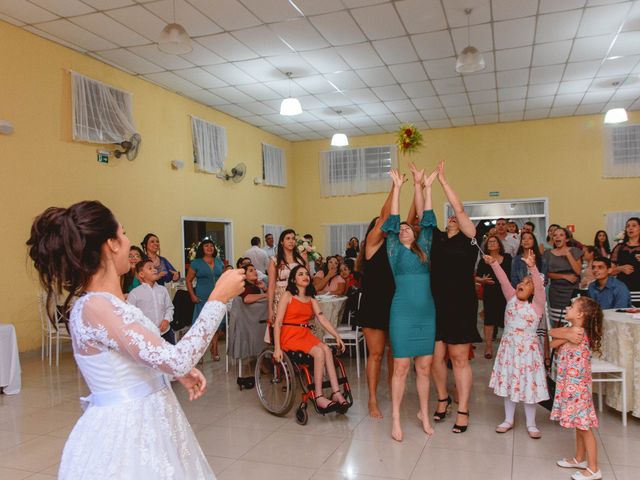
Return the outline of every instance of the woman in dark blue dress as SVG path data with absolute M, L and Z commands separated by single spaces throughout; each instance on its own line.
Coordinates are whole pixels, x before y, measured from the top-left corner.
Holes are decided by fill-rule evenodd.
M 436 226 L 435 217 L 431 208 L 431 185 L 437 175 L 437 171 L 424 180 L 424 171 L 418 171 L 413 164 L 411 166 L 414 178 L 416 212 L 423 212 L 420 222 L 421 232 L 405 222 L 400 223 L 399 210 L 399 197 L 404 178 L 395 170 L 390 171 L 393 183 L 391 214 L 381 229 L 387 233 L 387 251 L 396 286 L 390 313 L 390 335 L 394 360 L 392 380 L 392 439 L 402 442 L 403 436 L 400 419 L 400 408 L 412 357 L 414 357 L 417 377 L 416 381 L 420 405 L 419 417 L 422 422 L 423 429 L 429 436 L 433 433 L 428 414 L 429 377 L 435 341 L 435 309 L 430 289 L 429 260 L 433 228 Z M 423 192 L 423 180 L 426 188 L 426 201 Z

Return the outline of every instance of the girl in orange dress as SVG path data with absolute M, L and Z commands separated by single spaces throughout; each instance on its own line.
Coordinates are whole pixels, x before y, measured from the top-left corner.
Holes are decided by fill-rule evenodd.
M 347 407 L 348 403 L 341 393 L 339 386 L 331 349 L 317 338 L 311 331 L 309 322 L 315 316 L 325 330 L 335 337 L 339 349 L 344 352 L 345 346 L 341 338 L 331 323 L 323 314 L 315 297 L 315 290 L 310 281 L 310 274 L 305 266 L 300 265 L 293 268 L 289 277 L 286 291 L 280 298 L 274 329 L 274 335 L 275 345 L 273 357 L 275 361 L 282 361 L 282 351 L 302 351 L 312 356 L 314 360 L 314 377 L 316 400 L 316 404 L 320 413 L 326 413 Z M 331 385 L 332 392 L 330 399 L 324 396 L 322 386 L 325 369 Z

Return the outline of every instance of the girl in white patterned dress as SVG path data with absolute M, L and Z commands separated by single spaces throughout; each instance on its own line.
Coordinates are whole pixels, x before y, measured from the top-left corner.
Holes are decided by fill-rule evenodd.
M 544 311 L 545 301 L 545 291 L 542 279 L 536 265 L 534 253 L 530 252 L 521 260 L 527 264 L 530 275 L 524 278 L 514 289 L 503 270 L 491 256 L 484 256 L 484 261 L 490 264 L 499 281 L 507 303 L 505 311 L 504 331 L 494 365 L 489 385 L 497 396 L 504 397 L 505 419 L 496 429 L 496 433 L 505 433 L 513 428 L 516 404 L 524 401 L 527 430 L 530 437 L 536 439 L 541 438 L 541 434 L 536 425 L 535 417 L 536 403 L 549 399 L 543 358 L 537 338 L 537 329 Z

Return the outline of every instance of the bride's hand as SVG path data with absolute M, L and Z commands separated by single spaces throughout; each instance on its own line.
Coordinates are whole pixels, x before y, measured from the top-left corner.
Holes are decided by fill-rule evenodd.
M 206 379 L 200 370 L 193 368 L 188 374 L 182 377 L 178 377 L 177 379 L 185 388 L 189 393 L 189 400 L 191 401 L 195 400 L 201 396 L 206 389 Z
M 244 286 L 246 277 L 244 269 L 234 269 L 232 270 L 228 270 L 221 275 L 217 281 L 214 288 L 209 297 L 209 301 L 219 301 L 223 303 L 226 303 L 233 298 L 241 294 L 244 290 Z

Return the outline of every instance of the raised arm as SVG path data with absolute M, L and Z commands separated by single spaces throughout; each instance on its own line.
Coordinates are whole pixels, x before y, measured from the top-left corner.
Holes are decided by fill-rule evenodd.
M 444 163 L 443 161 L 438 164 L 438 179 L 445 193 L 445 194 L 455 213 L 460 230 L 469 238 L 474 238 L 476 234 L 476 230 L 475 226 L 465 211 L 462 203 L 455 192 L 448 183 L 445 177 L 444 170 Z
M 538 316 L 542 316 L 545 310 L 546 297 L 546 293 L 543 280 L 537 267 L 535 254 L 530 250 L 520 258 L 527 265 L 530 276 L 531 276 L 534 287 L 533 307 Z
M 490 265 L 499 282 L 504 296 L 507 301 L 511 299 L 515 294 L 515 289 L 514 289 L 501 266 L 499 265 L 493 257 L 489 255 L 485 255 L 483 258 L 486 263 Z
M 382 226 L 390 214 L 392 194 L 393 190 L 390 190 L 384 204 L 383 205 L 378 218 L 376 221 L 374 226 L 365 239 L 365 250 L 364 254 L 367 259 L 371 258 L 380 246 L 384 239 L 384 235 L 381 229 Z
M 411 209 L 414 213 L 413 218 L 406 221 L 412 225 L 421 221 L 423 215 L 424 205 L 423 178 L 424 180 L 424 169 L 418 170 L 416 166 L 412 161 L 409 165 L 411 173 L 412 173 L 414 189 L 414 200 Z

